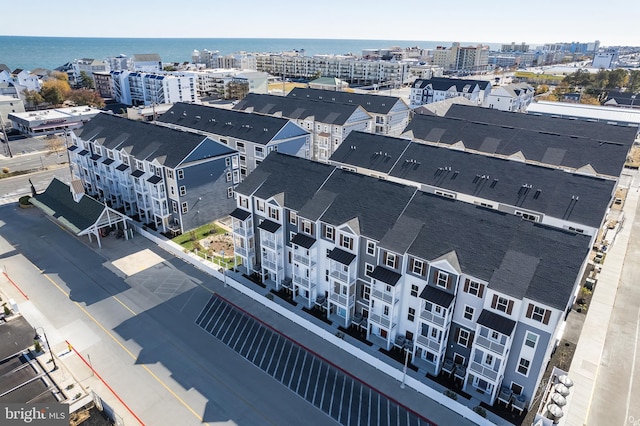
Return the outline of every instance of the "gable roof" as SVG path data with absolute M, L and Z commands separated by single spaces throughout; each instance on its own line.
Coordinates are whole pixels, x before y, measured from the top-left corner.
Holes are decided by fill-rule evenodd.
M 568 232 L 534 223 L 513 215 L 491 210 L 425 193 L 418 192 L 406 208 L 403 214 L 423 224 L 417 235 L 405 235 L 414 240 L 407 253 L 426 260 L 436 259 L 452 251 L 456 253 L 462 272 L 488 282 L 488 287 L 518 298 L 527 297 L 558 309 L 564 309 L 571 295 L 574 284 L 579 275 L 583 261 L 590 247 L 590 236 Z M 532 259 L 531 267 L 513 268 L 512 260 L 521 258 Z M 493 282 L 494 272 L 502 268 L 510 270 L 509 280 L 500 279 Z M 509 253 L 522 254 L 515 256 Z
M 489 124 L 499 126 L 506 126 L 514 128 L 560 135 L 582 137 L 603 141 L 620 143 L 630 147 L 635 139 L 637 128 L 600 122 L 581 121 L 573 119 L 502 111 L 495 109 L 475 107 L 460 105 L 452 105 L 444 116 L 451 118 L 456 118 L 472 122 Z
M 330 158 L 330 163 L 339 163 L 353 165 L 357 167 L 377 171 L 382 173 L 389 174 L 403 153 L 412 142 L 407 139 L 403 139 L 382 135 L 378 135 L 357 131 L 352 131 L 345 139 L 335 151 Z
M 412 86 L 414 88 L 418 88 L 423 89 L 429 86 L 436 91 L 447 91 L 453 88 L 456 92 L 465 93 L 472 93 L 476 87 L 480 90 L 485 90 L 489 87 L 491 87 L 491 83 L 485 80 L 456 79 L 441 77 L 434 77 L 430 79 L 419 79 L 414 82 Z
M 328 124 L 344 125 L 356 112 L 361 107 L 358 105 L 354 105 L 338 103 L 332 103 L 316 100 L 251 93 L 235 105 L 233 109 L 243 111 L 251 109 L 254 113 L 272 115 L 281 112 L 283 117 L 291 119 L 304 119 L 311 116 L 315 117 L 316 122 Z
M 367 112 L 379 114 L 389 114 L 394 106 L 399 103 L 404 105 L 404 109 L 409 110 L 408 106 L 401 99 L 397 97 L 369 94 L 340 91 L 326 90 L 307 88 L 294 88 L 286 97 L 306 98 L 328 102 L 334 102 L 361 105 Z
M 86 141 L 95 141 L 109 149 L 116 150 L 124 150 L 137 159 L 151 161 L 156 160 L 161 164 L 174 169 L 197 147 L 206 141 L 212 145 L 207 154 L 212 157 L 231 154 L 236 151 L 223 144 L 216 142 L 205 136 L 194 133 L 176 130 L 150 123 L 131 120 L 104 113 L 100 113 L 89 121 L 81 128 L 74 131 L 77 136 Z
M 231 137 L 264 145 L 272 141 L 281 130 L 290 123 L 288 119 L 230 110 L 188 103 L 176 103 L 165 113 L 158 118 L 158 122 L 192 129 L 217 135 Z M 308 134 L 300 127 L 297 134 L 293 133 L 292 136 Z
M 621 174 L 631 143 L 611 142 L 561 134 L 555 134 L 532 130 L 474 122 L 456 118 L 421 115 L 416 115 L 404 132 L 411 131 L 414 137 L 429 143 L 437 143 L 452 145 L 462 141 L 465 148 L 488 154 L 508 157 L 518 153 L 522 154 L 527 161 L 576 170 L 590 164 L 598 174 L 617 177 Z M 453 105 L 450 110 L 460 105 Z

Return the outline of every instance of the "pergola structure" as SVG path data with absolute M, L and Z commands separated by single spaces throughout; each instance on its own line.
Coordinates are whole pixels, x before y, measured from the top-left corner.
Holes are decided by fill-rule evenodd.
M 91 242 L 93 234 L 96 238 L 98 245 L 101 249 L 101 235 L 106 228 L 118 227 L 124 231 L 124 236 L 128 241 L 129 235 L 127 231 L 127 222 L 130 218 L 85 194 L 79 181 L 72 182 L 71 187 L 56 178 L 54 178 L 45 191 L 30 198 L 30 202 L 79 237 L 87 234 Z

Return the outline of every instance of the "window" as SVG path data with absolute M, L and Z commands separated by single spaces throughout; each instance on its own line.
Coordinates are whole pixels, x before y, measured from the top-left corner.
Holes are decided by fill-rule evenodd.
M 520 358 L 517 369 L 517 372 L 523 375 L 528 376 L 528 372 L 530 367 L 530 361 L 524 358 Z
M 230 157 L 226 157 L 225 159 L 225 163 L 226 167 L 230 167 L 231 165 L 231 159 Z
M 366 263 L 365 264 L 365 276 L 370 276 L 374 269 L 374 267 L 372 264 Z
M 177 169 L 177 176 L 178 180 L 180 180 L 184 178 L 184 171 L 183 169 L 179 169 L 178 171 Z
M 365 300 L 370 300 L 370 291 L 371 291 L 370 287 L 366 286 L 363 286 L 363 293 L 362 298 Z
M 492 354 L 485 354 L 484 363 L 485 365 L 492 366 L 494 361 L 494 358 Z
M 388 317 L 390 310 L 388 305 L 384 305 L 383 310 L 383 316 Z
M 112 151 L 111 150 L 107 150 L 107 157 L 110 159 L 114 159 L 114 155 Z
M 248 208 L 248 199 L 244 197 L 239 197 L 240 205 L 241 207 Z
M 464 290 L 466 293 L 482 298 L 483 296 L 484 289 L 484 285 L 466 278 L 464 288 Z
M 256 209 L 261 212 L 263 212 L 265 211 L 265 207 L 264 202 L 260 201 L 261 200 L 256 200 Z
M 527 331 L 525 339 L 525 345 L 532 348 L 535 348 L 537 341 L 538 335 L 535 334 L 528 331 Z
M 529 304 L 526 315 L 526 317 L 542 323 L 544 324 L 548 324 L 551 315 L 551 311 L 534 305 L 533 304 Z
M 496 309 L 503 312 L 507 312 L 509 303 L 508 299 L 502 297 L 498 297 L 497 300 L 497 302 L 495 308 Z
M 231 182 L 232 180 L 232 171 L 231 173 L 230 171 L 226 173 L 226 182 Z
M 353 238 L 345 235 L 341 235 L 340 238 L 340 246 L 341 246 L 350 250 L 353 250 Z
M 173 213 L 177 213 L 178 211 L 178 206 L 176 201 L 172 201 L 172 209 Z
M 408 314 L 407 318 L 408 320 L 413 322 L 415 318 L 415 309 L 410 307 L 409 309 L 408 307 Z
M 444 288 L 448 288 L 449 276 L 449 274 L 440 271 L 436 271 L 436 286 Z
M 171 179 L 173 179 L 174 178 L 174 174 L 173 170 L 169 169 L 167 169 L 167 177 Z
M 184 214 L 188 212 L 188 204 L 187 202 L 183 202 L 182 205 L 182 213 Z
M 523 390 L 523 386 L 516 383 L 512 382 L 511 387 L 511 389 L 515 395 L 521 395 Z
M 258 158 L 264 158 L 264 152 L 263 147 L 256 146 L 255 149 L 255 157 Z
M 144 163 L 142 161 L 138 160 L 136 160 L 136 169 L 144 171 Z
M 411 287 L 411 296 L 415 297 L 419 296 L 418 295 L 419 288 L 418 285 L 414 284 L 412 284 Z
M 463 317 L 464 315 L 464 318 L 470 321 L 473 321 L 474 312 L 474 308 L 469 306 L 465 305 L 464 312 Z
M 416 259 L 412 259 L 412 266 L 411 271 L 416 274 L 419 275 L 423 275 L 424 273 L 424 263 L 422 260 Z
M 490 335 L 491 339 L 495 341 L 499 341 L 499 337 L 500 337 L 498 332 L 496 331 L 492 331 Z
M 100 156 L 102 155 L 102 151 L 100 146 L 96 145 L 95 144 L 94 150 L 95 148 L 95 154 L 99 155 Z
M 375 254 L 376 247 L 376 243 L 372 241 L 367 241 L 366 249 L 366 253 L 369 255 L 374 256 Z
M 335 236 L 334 233 L 334 227 L 327 225 L 325 225 L 325 228 L 324 237 L 329 240 L 334 241 Z
M 233 198 L 234 194 L 234 188 L 232 187 L 228 187 L 227 192 L 227 197 L 229 198 Z
M 297 225 L 297 215 L 295 212 L 291 211 L 289 213 L 289 223 L 295 225 Z
M 237 150 L 240 152 L 244 153 L 245 151 L 245 147 L 244 143 L 240 142 L 237 142 Z
M 471 333 L 467 330 L 466 330 L 459 328 L 458 331 L 458 336 L 456 340 L 457 344 L 462 345 L 460 346 L 468 347 L 470 343 L 470 339 Z
M 276 221 L 279 220 L 279 212 L 277 208 L 268 207 L 269 216 L 270 218 L 276 220 Z
M 397 257 L 394 253 L 386 252 L 385 251 L 385 255 L 384 264 L 389 267 L 395 269 L 397 264 Z
M 179 192 L 181 196 L 187 195 L 186 194 L 186 185 L 185 187 L 184 185 L 179 187 Z
M 313 234 L 313 230 L 312 223 L 309 221 L 304 220 L 302 221 L 303 231 L 305 233 L 311 235 Z

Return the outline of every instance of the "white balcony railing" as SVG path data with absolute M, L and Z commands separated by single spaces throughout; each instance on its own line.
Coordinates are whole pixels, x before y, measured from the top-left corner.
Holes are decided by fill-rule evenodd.
M 483 376 L 484 377 L 492 381 L 496 381 L 498 376 L 498 372 L 494 370 L 487 366 L 484 366 L 476 362 L 471 362 L 469 368 L 472 371 Z
M 436 341 L 432 340 L 425 336 L 419 335 L 416 340 L 417 344 L 418 344 L 429 349 L 430 349 L 438 354 L 440 354 L 443 350 L 446 345 L 441 344 L 443 343 L 439 343 Z
M 430 311 L 422 310 L 420 315 L 421 319 L 422 319 L 426 321 L 437 325 L 441 327 L 444 326 L 445 320 L 445 318 L 441 316 L 435 315 L 431 312 Z
M 330 293 L 329 298 L 331 301 L 335 303 L 344 307 L 349 308 L 353 306 L 355 302 L 355 297 L 356 296 L 352 295 L 349 296 L 336 293 Z
M 477 335 L 476 344 L 481 347 L 489 350 L 500 355 L 504 355 L 505 349 L 505 345 L 500 344 L 492 341 L 482 336 Z
M 381 300 L 387 304 L 394 304 L 398 302 L 398 299 L 394 299 L 393 295 L 390 294 L 390 293 L 379 290 L 374 289 L 371 293 L 371 296 L 377 299 Z
M 236 246 L 234 249 L 235 254 L 236 254 L 243 257 L 248 257 L 248 250 L 245 248 Z
M 315 266 L 316 262 L 312 260 L 313 259 L 309 256 L 305 254 L 294 254 L 293 259 L 296 262 L 309 267 Z
M 262 242 L 262 246 L 270 249 L 273 250 L 281 249 L 283 244 L 279 241 L 272 239 L 263 239 Z
M 369 317 L 369 322 L 372 323 L 376 324 L 379 326 L 388 330 L 390 330 L 396 326 L 396 324 L 392 322 L 391 318 L 377 314 L 371 314 Z
M 301 276 L 297 275 L 293 275 L 293 283 L 308 290 L 311 290 L 316 287 L 315 283 L 314 283 L 308 278 Z
M 278 272 L 282 270 L 282 266 L 277 263 L 279 262 L 271 260 L 262 258 L 262 266 L 267 269 L 274 272 Z

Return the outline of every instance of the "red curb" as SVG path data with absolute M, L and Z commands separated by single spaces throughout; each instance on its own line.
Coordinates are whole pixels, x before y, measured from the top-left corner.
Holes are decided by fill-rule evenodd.
M 23 296 L 26 300 L 29 300 L 29 298 L 14 281 L 10 278 L 6 272 L 3 272 L 4 275 L 7 279 Z

